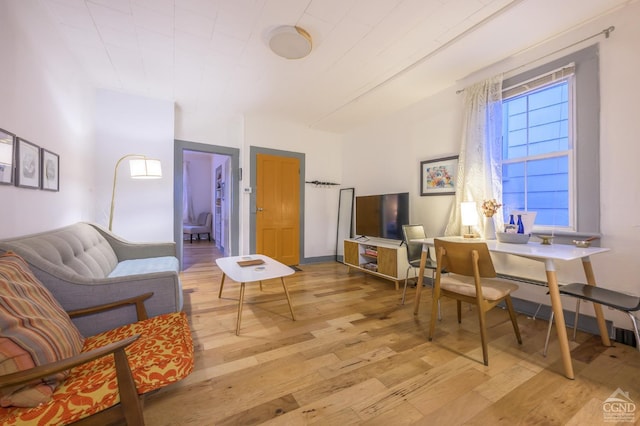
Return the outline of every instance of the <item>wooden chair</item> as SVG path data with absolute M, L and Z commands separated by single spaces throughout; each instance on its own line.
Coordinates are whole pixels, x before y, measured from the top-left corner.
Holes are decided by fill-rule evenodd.
M 437 303 L 442 296 L 453 298 L 457 301 L 457 311 L 458 323 L 461 323 L 461 303 L 466 302 L 477 306 L 483 353 L 484 365 L 488 365 L 487 334 L 486 327 L 486 312 L 503 301 L 505 301 L 518 343 L 522 343 L 517 321 L 510 294 L 517 289 L 517 285 L 507 280 L 497 278 L 495 270 L 486 244 L 479 242 L 463 242 L 435 239 L 434 243 L 437 257 L 437 265 L 430 325 L 429 332 L 429 341 L 433 339 L 435 330 L 437 310 Z M 444 268 L 449 274 L 442 274 Z
M 176 382 L 187 376 L 193 369 L 194 359 L 192 338 L 185 312 L 174 312 L 149 318 L 144 303 L 154 293 L 148 293 L 127 299 L 65 313 L 49 291 L 35 277 L 24 260 L 12 252 L 0 256 L 0 359 L 4 370 L 0 378 L 0 396 L 4 404 L 0 409 L 0 424 L 103 425 L 124 422 L 128 425 L 144 425 L 143 400 L 145 395 Z M 81 336 L 71 319 L 126 306 L 136 311 L 139 321 L 87 337 Z

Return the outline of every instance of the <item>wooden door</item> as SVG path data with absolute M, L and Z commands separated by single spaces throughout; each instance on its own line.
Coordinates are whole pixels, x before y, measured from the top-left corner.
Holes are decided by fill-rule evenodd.
M 300 189 L 299 185 L 300 171 L 300 166 L 298 158 L 285 157 L 263 154 L 257 154 L 256 159 L 256 247 L 257 253 L 266 255 L 275 259 L 286 265 L 297 265 L 299 261 L 299 249 L 300 225 L 299 221 L 300 207 Z

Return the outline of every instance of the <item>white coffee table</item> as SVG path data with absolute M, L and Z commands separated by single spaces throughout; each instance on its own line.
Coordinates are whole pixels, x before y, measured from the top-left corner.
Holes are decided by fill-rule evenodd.
M 237 256 L 220 258 L 216 259 L 216 263 L 223 273 L 219 291 L 219 298 L 221 298 L 226 275 L 233 280 L 240 283 L 240 294 L 238 308 L 236 330 L 236 335 L 239 335 L 245 287 L 245 283 L 259 281 L 261 291 L 262 289 L 262 281 L 269 279 L 280 278 L 283 286 L 290 310 L 292 318 L 295 322 L 295 317 L 288 290 L 285 283 L 284 277 L 293 274 L 295 271 L 291 268 L 267 256 L 256 254 L 251 255 Z M 262 260 L 264 263 L 258 265 L 244 266 L 240 266 L 237 262 L 250 261 L 252 260 Z

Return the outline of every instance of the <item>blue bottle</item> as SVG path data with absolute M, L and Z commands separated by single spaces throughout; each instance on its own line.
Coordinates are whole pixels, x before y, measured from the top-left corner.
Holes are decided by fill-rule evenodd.
M 514 216 L 512 213 L 510 216 L 510 219 L 509 224 L 511 225 L 515 225 Z
M 521 215 L 518 215 L 518 219 L 517 223 L 518 229 L 517 233 L 522 234 L 524 234 L 524 228 Z

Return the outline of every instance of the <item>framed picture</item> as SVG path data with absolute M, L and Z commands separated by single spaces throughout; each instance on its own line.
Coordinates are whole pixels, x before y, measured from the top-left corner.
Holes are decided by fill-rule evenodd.
M 15 135 L 0 128 L 0 184 L 6 184 L 13 185 L 14 181 L 15 144 Z
M 19 137 L 16 140 L 16 185 L 20 187 L 39 189 L 40 187 L 40 147 Z
M 55 191 L 59 191 L 59 157 L 58 155 L 43 148 L 41 148 L 41 188 L 44 190 Z
M 458 160 L 458 156 L 452 156 L 431 160 L 425 160 L 420 163 L 421 177 L 420 190 L 421 188 L 421 196 L 440 195 L 450 195 L 455 194 L 455 189 L 457 177 Z

